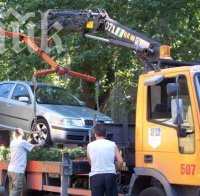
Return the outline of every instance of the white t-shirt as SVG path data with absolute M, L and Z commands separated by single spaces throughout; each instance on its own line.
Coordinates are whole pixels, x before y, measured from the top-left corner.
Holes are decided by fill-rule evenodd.
M 15 139 L 11 141 L 10 145 L 11 159 L 8 167 L 8 171 L 19 173 L 24 173 L 26 168 L 27 160 L 27 151 L 31 151 L 33 149 L 34 145 L 25 140 L 21 139 Z
M 114 164 L 115 158 L 115 151 L 116 145 L 115 143 L 105 139 L 98 139 L 88 144 L 87 149 L 87 151 L 91 160 L 91 171 L 88 176 L 92 176 L 96 174 L 107 173 L 116 173 L 115 162 Z

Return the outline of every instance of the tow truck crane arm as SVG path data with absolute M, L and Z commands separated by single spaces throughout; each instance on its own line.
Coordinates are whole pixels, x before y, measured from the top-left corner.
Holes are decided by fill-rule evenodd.
M 34 43 L 42 40 L 41 39 L 36 37 L 32 38 L 22 33 L 16 33 L 8 31 L 6 31 L 2 29 L 0 29 L 0 35 L 1 35 L 12 38 L 19 38 L 19 40 L 24 42 L 36 52 L 40 57 L 50 65 L 52 69 L 46 70 L 39 70 L 35 71 L 34 75 L 37 76 L 47 75 L 52 73 L 56 73 L 59 75 L 67 74 L 68 75 L 75 78 L 80 78 L 94 83 L 96 80 L 96 78 L 95 77 L 80 73 L 76 72 L 61 66 L 56 62 L 37 45 L 37 44 Z M 46 42 L 47 42 L 51 41 L 47 39 Z
M 143 65 L 152 64 L 158 64 L 162 59 L 166 59 L 171 60 L 170 52 L 170 48 L 168 45 L 164 45 L 137 32 L 129 28 L 110 18 L 106 11 L 102 9 L 97 9 L 93 11 L 91 10 L 56 10 L 52 9 L 47 11 L 45 20 L 46 24 L 45 28 L 50 30 L 52 26 L 60 25 L 68 30 L 72 30 L 80 32 L 87 38 L 93 39 L 105 42 L 111 44 L 122 46 L 131 49 L 135 52 L 137 57 L 142 61 Z M 107 34 L 111 38 L 107 38 L 101 37 L 94 35 L 94 34 L 99 32 L 103 32 Z

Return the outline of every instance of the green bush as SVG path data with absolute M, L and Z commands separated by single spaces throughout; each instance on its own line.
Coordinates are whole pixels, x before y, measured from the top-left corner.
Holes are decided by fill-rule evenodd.
M 8 148 L 4 146 L 0 146 L 0 160 L 9 160 L 10 156 L 10 153 L 9 148 Z
M 68 153 L 69 157 L 72 159 L 76 159 L 86 157 L 86 149 L 82 147 L 77 147 L 72 149 L 68 148 L 44 148 L 34 149 L 30 152 L 28 152 L 28 160 L 43 161 L 61 161 L 62 152 L 63 153 Z M 0 160 L 9 160 L 10 154 L 9 148 L 2 146 L 0 146 Z

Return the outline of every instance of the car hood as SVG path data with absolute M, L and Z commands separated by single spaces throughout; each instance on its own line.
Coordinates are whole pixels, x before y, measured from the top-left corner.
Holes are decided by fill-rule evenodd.
M 38 113 L 42 112 L 43 113 L 47 112 L 51 112 L 56 115 L 56 114 L 60 116 L 61 115 L 64 117 L 76 118 L 93 119 L 95 114 L 96 116 L 96 118 L 100 120 L 112 120 L 111 118 L 104 114 L 86 107 L 81 106 L 77 106 L 61 105 L 41 104 L 37 104 L 37 111 Z

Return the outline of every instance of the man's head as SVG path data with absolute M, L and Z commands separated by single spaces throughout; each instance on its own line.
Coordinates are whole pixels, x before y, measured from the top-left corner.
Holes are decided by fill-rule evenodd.
M 17 138 L 21 136 L 22 138 L 24 136 L 24 132 L 23 129 L 19 128 L 18 128 L 14 131 L 14 135 L 16 139 Z
M 105 139 L 106 135 L 106 131 L 105 127 L 101 124 L 96 124 L 94 130 L 95 137 L 104 137 Z

